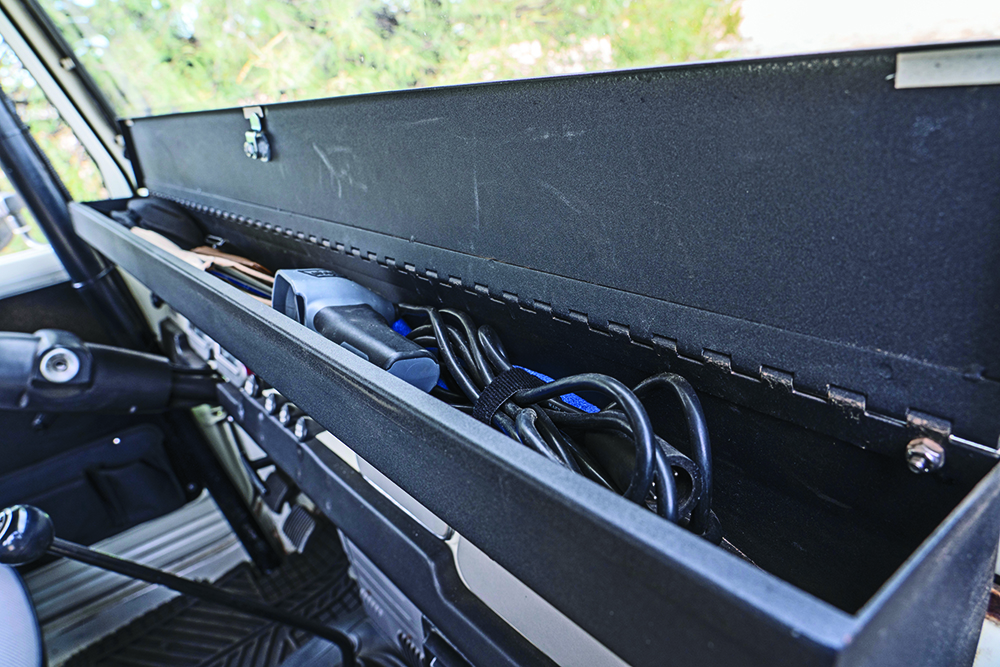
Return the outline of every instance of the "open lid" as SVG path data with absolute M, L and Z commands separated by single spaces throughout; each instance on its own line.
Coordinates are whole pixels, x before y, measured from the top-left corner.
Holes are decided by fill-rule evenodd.
M 148 191 L 233 220 L 262 222 L 290 236 L 376 257 L 429 279 L 453 282 L 647 344 L 668 344 L 684 355 L 712 362 L 744 377 L 778 381 L 826 401 L 897 420 L 935 418 L 954 435 L 995 449 L 1000 421 L 1000 86 L 917 76 L 914 89 L 896 86 L 908 56 L 949 62 L 937 47 L 723 62 L 388 93 L 273 105 L 256 111 L 235 109 L 126 120 L 130 152 Z M 244 141 L 268 141 L 271 160 L 247 159 Z M 960 47 L 982 50 L 993 63 L 1000 58 L 1000 42 Z

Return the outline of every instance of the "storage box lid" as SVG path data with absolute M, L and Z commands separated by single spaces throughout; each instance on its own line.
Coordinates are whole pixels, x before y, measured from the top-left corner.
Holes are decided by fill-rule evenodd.
M 647 343 L 665 341 L 690 357 L 729 364 L 729 371 L 756 379 L 788 378 L 797 390 L 830 402 L 845 398 L 856 409 L 902 421 L 920 413 L 941 419 L 953 435 L 996 448 L 1000 425 L 1000 85 L 895 88 L 898 49 L 702 64 L 336 98 L 263 107 L 263 129 L 273 155 L 268 163 L 246 157 L 243 144 L 250 124 L 242 108 L 126 121 L 130 151 L 148 191 L 235 219 L 263 222 L 283 234 L 389 262 L 431 280 L 449 281 Z M 517 285 L 504 278 L 511 267 L 533 271 Z

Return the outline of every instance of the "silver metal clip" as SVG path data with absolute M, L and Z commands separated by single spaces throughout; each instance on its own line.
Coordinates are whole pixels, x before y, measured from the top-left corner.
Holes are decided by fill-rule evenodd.
M 264 162 L 270 161 L 271 155 L 270 142 L 263 129 L 264 112 L 261 106 L 243 108 L 243 114 L 250 124 L 250 130 L 245 132 L 244 152 L 247 157 Z

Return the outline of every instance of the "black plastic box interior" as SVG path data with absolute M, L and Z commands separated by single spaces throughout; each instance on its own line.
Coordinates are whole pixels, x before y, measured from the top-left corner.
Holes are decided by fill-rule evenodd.
M 706 665 L 914 665 L 970 662 L 982 622 L 1000 527 L 1000 477 L 993 475 L 1000 424 L 1000 86 L 895 89 L 896 50 L 876 51 L 703 64 L 368 95 L 264 106 L 264 128 L 274 152 L 270 163 L 247 159 L 242 144 L 249 125 L 241 108 L 125 121 L 133 162 L 150 194 L 180 202 L 231 248 L 274 269 L 320 266 L 336 270 L 394 300 L 459 307 L 498 330 L 515 362 L 554 377 L 589 371 L 611 374 L 629 385 L 664 369 L 685 375 L 702 396 L 712 440 L 716 479 L 713 505 L 727 537 L 756 567 L 545 460 L 506 437 L 363 361 L 248 296 L 134 237 L 104 214 L 124 201 L 72 206 L 76 230 L 444 520 L 630 664 Z M 922 434 L 945 444 L 947 464 L 934 474 L 915 475 L 906 468 L 905 445 Z M 650 410 L 656 430 L 683 449 L 684 433 L 669 401 Z

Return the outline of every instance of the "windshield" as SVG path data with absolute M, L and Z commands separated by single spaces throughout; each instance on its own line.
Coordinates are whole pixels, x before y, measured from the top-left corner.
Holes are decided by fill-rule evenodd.
M 393 2 L 375 0 L 278 2 L 257 0 L 41 0 L 44 7 L 119 114 L 127 117 L 178 111 L 246 105 L 394 89 L 597 70 L 638 65 L 718 57 L 739 24 L 739 14 L 734 2 L 713 0 L 577 1 L 420 0 Z
M 1000 3 L 995 0 L 956 0 L 946 3 L 917 0 L 842 0 L 835 3 L 813 3 L 791 0 L 294 0 L 39 0 L 120 116 L 129 117 L 232 106 L 243 106 L 354 93 L 654 65 L 704 59 L 1000 36 Z

